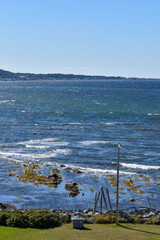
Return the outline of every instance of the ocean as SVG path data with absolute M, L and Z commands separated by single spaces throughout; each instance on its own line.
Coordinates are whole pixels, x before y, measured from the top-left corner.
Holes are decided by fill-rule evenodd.
M 71 81 L 54 81 L 0 82 L 0 193 L 0 202 L 8 203 L 22 209 L 31 208 L 62 209 L 66 210 L 77 209 L 93 208 L 95 193 L 99 191 L 101 187 L 109 189 L 111 200 L 114 208 L 116 203 L 115 186 L 117 163 L 117 146 L 120 142 L 120 207 L 148 206 L 148 197 L 153 207 L 159 209 L 160 187 L 160 81 L 147 80 L 121 81 Z M 50 175 L 53 169 L 61 176 L 59 184 L 54 185 L 45 183 L 46 177 Z M 65 185 L 72 182 L 77 182 L 79 189 L 79 194 L 74 197 L 69 196 Z M 38 173 L 40 178 L 44 181 L 38 180 Z

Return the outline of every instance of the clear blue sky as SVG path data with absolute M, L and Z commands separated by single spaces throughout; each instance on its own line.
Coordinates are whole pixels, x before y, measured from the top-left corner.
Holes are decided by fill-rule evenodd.
M 160 0 L 0 0 L 0 69 L 10 70 L 15 72 L 54 73 L 66 73 L 121 76 L 154 77 L 160 78 Z

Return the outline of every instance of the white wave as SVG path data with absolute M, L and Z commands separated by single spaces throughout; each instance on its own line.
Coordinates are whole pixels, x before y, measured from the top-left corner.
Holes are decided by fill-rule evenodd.
M 17 145 L 24 145 L 29 148 L 40 148 L 38 149 L 48 148 L 56 146 L 66 146 L 70 143 L 68 142 L 57 140 L 53 138 L 44 138 L 46 139 L 31 140 L 17 143 L 19 144 Z
M 71 151 L 70 149 L 56 149 L 49 152 L 45 153 L 40 154 L 42 153 L 36 153 L 38 154 L 32 153 L 24 153 L 8 152 L 4 152 L 0 151 L 1 158 L 2 157 L 7 158 L 7 159 L 15 161 L 16 160 L 24 160 L 24 161 L 28 160 L 33 161 L 37 159 L 44 159 L 53 158 L 57 156 L 58 155 L 69 155 Z
M 41 149 L 45 149 L 50 147 L 51 146 L 41 145 L 42 146 L 38 145 L 26 145 L 26 148 L 30 148 Z
M 68 123 L 68 125 L 84 125 L 81 123 Z
M 1 99 L 0 104 L 3 103 L 10 103 L 10 101 L 8 100 L 2 100 Z
M 140 122 L 102 122 L 99 124 L 108 125 L 108 126 L 111 125 L 131 125 L 140 124 Z M 111 113 L 112 113 L 112 112 L 111 111 Z
M 109 125 L 107 126 L 112 125 L 116 125 L 118 123 L 114 122 L 100 122 L 100 124 L 105 125 Z
M 111 175 L 115 175 L 117 174 L 117 170 L 97 169 L 84 167 L 77 165 L 64 164 L 64 168 L 68 168 L 81 170 L 82 172 L 87 173 L 103 174 L 103 175 L 107 174 Z M 49 162 L 44 162 L 43 165 L 50 165 L 58 167 L 62 167 L 60 166 L 63 164 L 55 162 L 51 162 L 47 161 Z M 119 171 L 120 174 L 125 175 L 135 175 L 135 173 L 123 171 Z
M 2 100 L 1 99 L 0 104 L 7 103 L 11 103 L 16 101 L 14 100 Z
M 109 125 L 107 126 L 111 125 L 114 125 L 114 123 L 107 122 L 109 123 L 104 123 L 104 125 Z
M 97 141 L 88 140 L 84 141 L 81 141 L 80 144 L 87 146 L 99 144 L 107 144 L 116 145 L 112 142 L 108 141 Z
M 55 152 L 57 154 L 61 154 L 68 155 L 72 152 L 71 151 L 70 149 L 56 149 Z
M 156 116 L 160 115 L 160 113 L 147 113 L 147 115 L 151 115 Z
M 136 164 L 129 164 L 125 163 L 121 163 L 119 164 L 123 166 L 123 167 L 135 169 L 151 170 L 159 170 L 160 168 L 160 166 L 151 166 Z

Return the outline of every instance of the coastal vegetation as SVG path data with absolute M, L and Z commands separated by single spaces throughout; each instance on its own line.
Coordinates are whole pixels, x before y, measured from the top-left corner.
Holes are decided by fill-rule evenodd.
M 79 213 L 80 215 L 76 215 L 77 213 L 75 212 L 56 211 L 52 210 L 45 210 L 41 209 L 39 210 L 33 209 L 29 209 L 27 210 L 1 210 L 0 213 L 0 226 L 16 227 L 25 228 L 50 228 L 57 227 L 62 225 L 62 223 L 69 223 L 74 218 L 83 214 L 84 223 L 97 224 L 109 224 L 116 223 L 116 214 L 108 211 L 109 212 L 104 212 L 101 214 L 98 212 L 93 212 L 90 216 L 90 213 Z M 145 213 L 140 215 L 140 214 L 135 212 L 131 214 L 126 213 L 128 212 L 121 212 L 123 211 L 119 212 L 119 223 L 124 223 L 147 224 L 153 224 L 160 225 L 160 216 L 159 211 L 155 212 L 150 212 L 149 214 Z
M 54 214 L 53 215 L 50 211 L 44 210 L 30 210 L 22 211 L 18 210 L 12 211 L 2 210 L 0 213 L 0 225 L 3 226 L 17 227 L 28 228 L 26 227 L 35 228 L 47 228 L 60 226 L 62 223 L 63 219 L 61 219 L 58 215 Z

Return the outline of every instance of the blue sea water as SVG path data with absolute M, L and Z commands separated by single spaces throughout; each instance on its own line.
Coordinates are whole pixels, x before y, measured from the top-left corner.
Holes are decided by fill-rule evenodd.
M 130 81 L 54 81 L 0 82 L 0 162 L 1 166 L 0 171 L 0 202 L 6 202 L 14 205 L 20 208 L 43 208 L 66 209 L 83 209 L 87 207 L 93 207 L 95 192 L 99 191 L 101 186 L 109 188 L 112 201 L 114 206 L 115 200 L 115 195 L 112 191 L 114 190 L 106 175 L 110 175 L 115 176 L 117 165 L 117 144 L 121 143 L 120 154 L 120 179 L 122 180 L 136 175 L 141 177 L 141 182 L 143 186 L 141 188 L 145 193 L 136 198 L 137 206 L 142 201 L 143 205 L 147 205 L 146 197 L 149 197 L 153 207 L 159 208 L 160 186 L 156 184 L 155 178 L 160 180 L 160 148 L 159 144 L 160 138 L 160 81 Z M 38 163 L 43 171 L 47 171 L 47 167 L 57 168 L 61 171 L 63 178 L 62 183 L 56 188 L 48 188 L 42 185 L 38 187 L 28 182 L 24 183 L 20 182 L 16 176 L 9 176 L 8 171 L 20 165 L 23 167 L 32 163 Z M 65 183 L 77 181 L 82 191 L 75 198 L 69 197 L 65 189 Z M 126 190 L 126 195 L 120 198 L 120 204 L 130 206 L 129 198 L 133 197 L 132 192 Z M 65 170 L 68 167 L 81 170 L 84 174 L 75 174 L 74 172 Z M 142 180 L 143 176 L 149 179 L 151 186 L 146 186 Z M 93 189 L 94 193 L 89 190 Z M 93 177 L 94 174 L 97 178 Z

